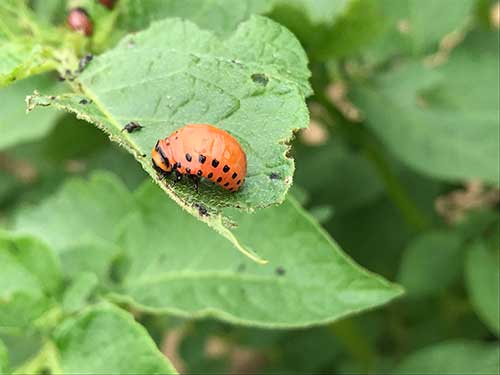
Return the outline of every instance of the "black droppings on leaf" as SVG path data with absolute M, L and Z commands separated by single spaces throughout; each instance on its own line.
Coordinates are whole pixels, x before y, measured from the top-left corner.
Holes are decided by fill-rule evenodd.
M 81 99 L 79 102 L 79 104 L 84 105 L 90 104 L 92 102 L 89 100 L 85 99 Z
M 202 204 L 200 203 L 194 203 L 194 207 L 197 209 L 200 216 L 209 216 L 207 208 Z
M 91 54 L 87 54 L 79 60 L 79 64 L 78 68 L 77 73 L 81 73 L 92 60 L 93 59 L 93 55 Z
M 285 275 L 286 271 L 283 267 L 280 266 L 276 268 L 275 271 L 278 276 L 281 276 Z
M 269 178 L 273 180 L 280 179 L 280 175 L 278 173 L 272 172 L 271 174 L 270 172 Z
M 133 121 L 131 122 L 130 122 L 123 127 L 122 132 L 125 131 L 129 132 L 127 133 L 132 133 L 138 131 L 139 131 L 144 127 L 137 122 Z
M 265 86 L 267 85 L 269 81 L 268 77 L 264 74 L 260 73 L 255 73 L 251 75 L 251 78 L 254 82 L 259 84 Z

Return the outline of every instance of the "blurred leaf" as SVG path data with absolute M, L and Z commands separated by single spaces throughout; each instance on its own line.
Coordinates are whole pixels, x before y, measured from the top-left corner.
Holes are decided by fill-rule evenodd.
M 211 30 L 219 34 L 225 34 L 235 30 L 238 24 L 246 20 L 253 14 L 263 14 L 270 10 L 272 3 L 270 0 L 241 0 L 237 1 L 229 0 L 120 0 L 120 5 L 122 12 L 120 26 L 134 30 L 139 30 L 147 27 L 151 22 L 170 17 L 179 17 L 194 22 L 201 28 L 207 30 Z
M 409 23 L 409 30 L 408 34 L 412 41 L 416 51 L 423 51 L 427 48 L 434 46 L 447 34 L 453 31 L 464 29 L 467 23 L 469 17 L 472 13 L 475 0 L 450 0 L 430 1 L 423 4 L 421 0 L 402 0 L 407 4 L 407 8 L 405 18 Z M 439 22 L 436 22 L 436 15 L 439 15 Z
M 340 215 L 334 216 L 332 221 L 326 224 L 327 229 L 345 251 L 364 267 L 390 278 L 395 278 L 399 265 L 401 252 L 413 232 L 402 219 L 400 214 L 385 196 Z
M 31 234 L 45 241 L 56 253 L 61 254 L 67 251 L 71 252 L 86 249 L 92 259 L 97 249 L 102 249 L 108 241 L 112 244 L 120 229 L 119 223 L 134 207 L 133 197 L 127 189 L 115 179 L 105 174 L 94 174 L 90 180 L 85 182 L 77 179 L 70 180 L 55 194 L 36 207 L 21 209 L 16 218 L 15 227 L 19 232 Z M 92 249 L 94 239 L 103 244 L 96 249 Z
M 270 16 L 294 32 L 304 45 L 310 55 L 318 59 L 336 58 L 345 56 L 358 51 L 365 45 L 372 41 L 382 29 L 382 16 L 377 0 L 343 0 L 335 1 L 323 0 L 319 1 L 311 0 L 278 0 Z
M 410 355 L 404 359 L 394 372 L 394 374 L 477 374 L 485 375 L 490 374 L 499 374 L 499 368 L 500 355 L 498 344 L 493 343 L 487 344 L 479 342 L 462 340 L 455 340 L 437 344 L 420 350 Z
M 9 368 L 14 369 L 21 365 L 36 355 L 36 353 L 41 349 L 42 340 L 39 336 L 25 330 L 21 334 L 18 332 L 10 334 L 4 333 L 0 331 L 0 340 L 2 340 L 7 350 Z
M 324 145 L 313 147 L 302 146 L 297 148 L 295 153 L 297 166 L 295 183 L 306 189 L 310 197 L 311 205 L 332 205 L 336 215 L 346 211 L 360 206 L 377 198 L 383 190 L 381 181 L 370 163 L 358 153 L 348 150 L 341 142 L 331 141 Z
M 499 184 L 500 174 L 497 157 L 500 146 L 498 120 L 498 92 L 493 82 L 498 82 L 497 57 L 492 53 L 494 46 L 489 50 L 482 50 L 480 59 L 477 52 L 469 53 L 467 43 L 450 57 L 449 63 L 438 70 L 427 69 L 415 63 L 406 64 L 393 71 L 376 78 L 372 83 L 355 86 L 352 97 L 357 106 L 361 108 L 365 115 L 367 123 L 398 158 L 419 171 L 434 177 L 453 181 L 476 178 L 492 183 Z M 434 103 L 426 100 L 426 96 L 431 97 L 434 88 L 439 95 L 440 101 Z M 461 98 L 461 94 L 467 98 L 475 96 L 470 102 Z
M 294 167 L 293 161 L 285 156 L 292 131 L 307 125 L 308 115 L 303 96 L 310 93 L 306 56 L 292 34 L 277 24 L 264 18 L 254 17 L 240 25 L 236 32 L 223 43 L 212 34 L 198 29 L 194 24 L 176 19 L 154 24 L 150 29 L 127 38 L 115 49 L 95 59 L 75 82 L 93 103 L 81 104 L 82 96 L 77 94 L 62 95 L 53 100 L 48 97 L 31 97 L 31 106 L 50 104 L 75 112 L 79 116 L 96 124 L 114 140 L 126 147 L 171 197 L 190 213 L 200 218 L 242 249 L 222 222 L 221 207 L 228 206 L 251 209 L 281 202 L 290 185 Z M 231 132 L 242 144 L 247 156 L 248 170 L 244 186 L 234 195 L 211 184 L 202 184 L 199 194 L 194 194 L 190 182 L 174 184 L 173 179 L 161 180 L 151 164 L 150 153 L 157 141 L 187 123 L 212 123 Z M 145 127 L 141 132 L 130 134 L 122 132 L 123 125 L 133 120 L 139 121 Z M 264 84 L 252 81 L 251 75 L 257 73 L 267 75 L 269 80 Z M 203 204 L 211 215 L 200 216 L 194 204 Z M 278 174 L 278 179 L 268 177 L 271 173 Z M 143 61 L 139 65 L 134 62 L 139 58 Z M 164 28 L 169 29 L 169 33 L 161 33 Z M 265 136 L 260 135 L 265 128 Z
M 485 241 L 477 241 L 470 246 L 467 254 L 465 266 L 466 283 L 471 302 L 477 314 L 486 325 L 498 336 L 500 332 L 500 325 L 499 321 L 500 313 L 499 301 L 500 291 L 500 270 L 499 255 L 500 247 L 498 241 L 491 248 L 487 247 Z
M 324 323 L 386 302 L 402 293 L 398 287 L 364 271 L 343 255 L 341 251 L 311 218 L 290 198 L 280 206 L 269 208 L 250 215 L 238 215 L 239 227 L 234 231 L 241 243 L 247 243 L 270 261 L 270 265 L 262 266 L 243 260 L 228 243 L 213 235 L 208 229 L 180 210 L 169 200 L 165 200 L 155 185 L 147 184 L 136 193 L 143 214 L 132 217 L 123 236 L 122 247 L 125 251 L 128 265 L 123 280 L 121 292 L 114 297 L 121 301 L 131 303 L 135 308 L 156 313 L 168 313 L 192 317 L 211 316 L 234 323 L 267 327 L 297 327 Z
M 60 365 L 62 373 L 121 373 L 150 374 L 178 374 L 164 355 L 158 350 L 144 328 L 134 321 L 131 315 L 115 307 L 106 305 L 90 308 L 74 318 L 67 321 L 55 332 L 55 342 L 59 351 Z
M 39 75 L 19 82 L 7 88 L 0 89 L 0 101 L 2 104 L 0 107 L 0 150 L 20 143 L 29 141 L 40 138 L 47 134 L 55 125 L 57 120 L 61 117 L 61 113 L 55 110 L 51 109 L 47 111 L 39 111 L 30 114 L 26 114 L 26 110 L 25 97 L 30 94 L 36 89 L 44 92 L 58 90 L 55 77 L 48 75 Z
M 40 20 L 46 23 L 60 23 L 63 21 L 66 14 L 61 10 L 64 10 L 66 6 L 67 0 L 33 0 L 31 1 L 33 9 L 39 20 Z
M 61 278 L 59 264 L 48 248 L 36 239 L 29 237 L 15 237 L 5 232 L 0 232 L 0 264 L 2 264 L 2 271 L 0 275 L 0 330 L 18 327 L 25 327 L 39 317 L 52 306 L 52 299 L 60 286 Z
M 464 256 L 462 249 L 462 239 L 456 233 L 449 231 L 439 231 L 435 230 L 421 235 L 414 239 L 405 250 L 401 263 L 398 280 L 405 288 L 409 297 L 422 297 L 438 293 L 448 287 L 460 274 L 462 267 Z
M 94 273 L 80 273 L 71 278 L 73 279 L 71 283 L 65 291 L 62 301 L 62 308 L 65 313 L 69 314 L 76 313 L 83 310 L 88 303 L 91 296 L 98 284 L 98 280 Z
M 46 71 L 55 70 L 56 66 L 55 62 L 52 58 L 52 50 L 46 47 L 41 46 L 37 44 L 33 45 L 19 42 L 7 42 L 0 39 L 0 88 L 8 85 L 17 80 L 20 80 Z
M 8 364 L 9 366 L 7 349 L 5 346 L 2 340 L 0 338 L 0 373 L 2 373 L 3 374 L 8 372 Z
M 418 0 L 377 0 L 380 14 L 381 31 L 376 39 L 361 52 L 373 63 L 387 62 L 390 58 L 402 55 L 419 55 L 436 51 L 443 38 L 453 32 L 458 33 L 465 32 L 469 24 L 473 11 L 473 7 L 476 0 L 447 0 L 423 3 Z M 435 15 L 439 15 L 439 23 L 435 19 Z

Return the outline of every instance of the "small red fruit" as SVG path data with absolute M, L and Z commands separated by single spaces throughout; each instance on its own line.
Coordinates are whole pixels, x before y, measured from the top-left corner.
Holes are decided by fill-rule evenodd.
M 87 12 L 82 8 L 74 8 L 70 10 L 67 19 L 67 23 L 71 29 L 82 33 L 86 36 L 92 35 L 93 29 L 93 25 L 91 20 Z
M 101 4 L 109 9 L 112 9 L 114 7 L 115 1 L 116 0 L 99 0 L 99 1 Z

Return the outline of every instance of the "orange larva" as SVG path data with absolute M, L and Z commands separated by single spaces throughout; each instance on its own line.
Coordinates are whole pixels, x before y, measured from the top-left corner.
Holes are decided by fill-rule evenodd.
M 175 170 L 176 179 L 180 180 L 183 175 L 188 175 L 197 184 L 199 178 L 204 178 L 209 180 L 229 191 L 236 191 L 242 186 L 246 173 L 247 164 L 245 152 L 237 140 L 227 132 L 211 125 L 205 124 L 189 124 L 174 132 L 166 138 L 158 141 L 152 151 L 152 158 L 153 166 L 160 174 L 168 174 Z

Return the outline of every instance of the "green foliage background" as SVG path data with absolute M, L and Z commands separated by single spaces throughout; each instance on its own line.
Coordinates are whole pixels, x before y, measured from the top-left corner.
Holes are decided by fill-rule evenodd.
M 1 0 L 0 11 L 0 373 L 294 373 L 495 374 L 499 372 L 500 237 L 499 2 L 481 0 L 118 0 L 112 11 L 93 0 Z M 209 122 L 229 131 L 242 143 L 248 158 L 248 177 L 241 191 L 232 195 L 204 182 L 196 194 L 188 182 L 161 181 L 151 167 L 149 154 L 156 141 L 189 122 Z M 77 6 L 85 7 L 95 27 L 91 39 L 71 31 L 64 23 L 68 9 Z M 121 132 L 128 121 L 138 121 L 145 127 L 138 133 Z M 87 66 L 79 68 L 79 59 L 89 52 L 95 56 Z

